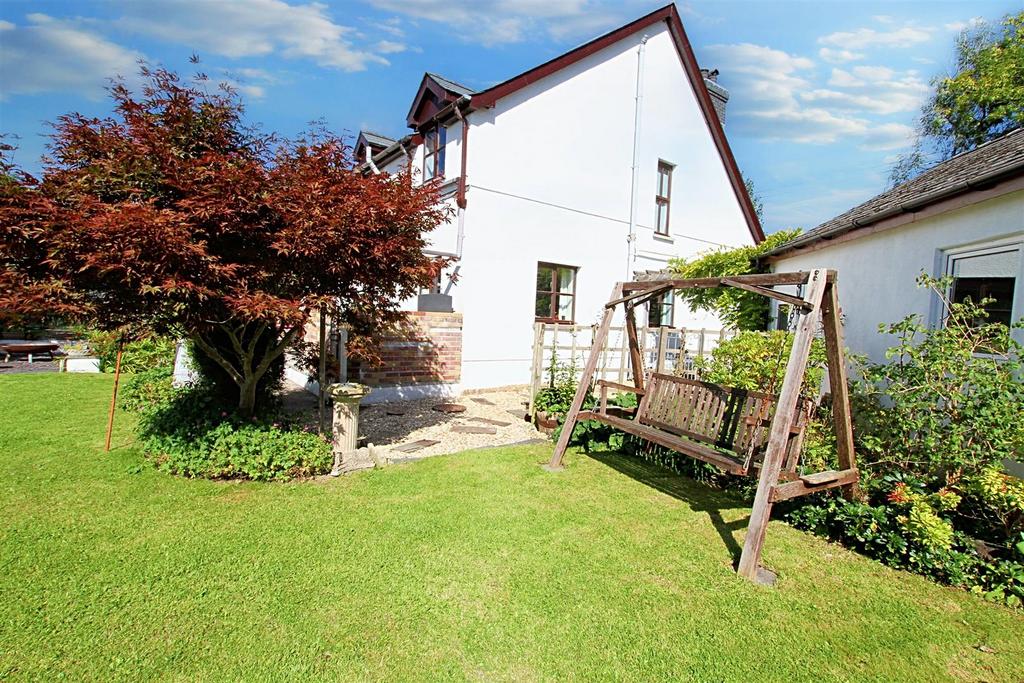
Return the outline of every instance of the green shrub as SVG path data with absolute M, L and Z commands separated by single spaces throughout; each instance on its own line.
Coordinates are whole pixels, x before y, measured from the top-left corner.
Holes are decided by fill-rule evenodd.
M 913 571 L 943 583 L 967 589 L 978 585 L 980 566 L 984 563 L 975 551 L 972 542 L 962 534 L 952 533 L 948 547 L 921 541 L 909 532 L 901 511 L 894 507 L 847 501 L 837 497 L 828 497 L 818 501 L 810 500 L 788 513 L 787 520 L 791 525 L 831 539 L 876 559 L 891 567 Z
M 1013 339 L 1006 325 L 986 323 L 985 302 L 945 303 L 948 314 L 944 324 L 934 329 L 925 326 L 918 316 L 910 316 L 897 323 L 881 326 L 880 332 L 897 336 L 897 344 L 887 352 L 888 363 L 864 363 L 856 387 L 856 411 L 859 454 L 867 468 L 877 471 L 906 471 L 929 477 L 949 480 L 975 475 L 1007 458 L 1017 458 L 1024 450 L 1024 364 L 1020 361 L 1024 348 Z M 921 276 L 918 281 L 944 298 L 950 282 Z
M 789 356 L 793 343 L 794 335 L 784 330 L 771 331 L 744 331 L 720 342 L 709 357 L 696 357 L 694 364 L 702 380 L 718 384 L 750 390 L 768 391 L 777 394 L 781 388 Z M 824 375 L 826 356 L 823 341 L 814 339 L 802 388 L 805 395 L 816 395 Z
M 159 366 L 152 369 L 138 372 L 127 377 L 123 383 L 119 393 L 120 404 L 123 409 L 133 412 L 140 412 L 146 409 L 171 400 L 176 392 L 173 383 L 173 366 Z
M 759 262 L 760 257 L 777 246 L 797 236 L 800 229 L 780 231 L 767 236 L 760 244 L 732 248 L 724 247 L 699 254 L 692 259 L 673 259 L 669 264 L 669 268 L 678 278 L 723 277 L 767 272 L 767 267 Z M 766 328 L 769 320 L 769 299 L 759 294 L 731 287 L 681 290 L 676 293 L 679 300 L 694 309 L 713 311 L 727 326 L 742 330 L 762 330 Z
M 542 411 L 552 415 L 564 416 L 569 409 L 577 391 L 578 383 L 578 369 L 574 359 L 568 363 L 561 362 L 554 355 L 547 369 L 547 385 L 536 393 L 534 397 L 534 409 L 538 412 Z
M 135 373 L 159 367 L 173 367 L 177 343 L 169 337 L 149 336 L 139 339 L 126 342 L 123 347 L 121 367 L 122 372 Z M 114 372 L 120 332 L 91 331 L 87 333 L 88 344 L 91 351 L 100 361 L 101 372 Z
M 146 443 L 156 449 L 152 458 L 158 469 L 185 476 L 216 479 L 227 478 L 241 478 L 259 481 L 285 480 L 325 473 L 330 469 L 333 459 L 329 445 L 316 434 L 282 429 L 275 424 L 238 424 L 224 422 L 204 433 L 193 445 L 185 445 L 178 439 L 156 438 Z

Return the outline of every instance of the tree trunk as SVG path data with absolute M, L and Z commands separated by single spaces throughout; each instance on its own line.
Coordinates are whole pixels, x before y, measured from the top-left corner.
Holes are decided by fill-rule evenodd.
M 259 383 L 274 361 L 281 356 L 303 329 L 303 325 L 298 325 L 281 333 L 281 332 L 265 325 L 259 325 L 252 330 L 245 324 L 236 326 L 220 325 L 220 329 L 226 336 L 231 346 L 219 345 L 198 335 L 193 338 L 199 348 L 211 359 L 224 370 L 238 388 L 238 412 L 245 417 L 251 417 L 256 412 Z M 262 353 L 257 353 L 257 346 L 260 339 L 266 333 L 274 334 L 274 341 L 268 345 Z
M 239 397 L 238 410 L 241 416 L 246 417 L 250 417 L 254 414 L 256 406 L 257 388 L 259 378 L 253 374 L 248 374 L 243 382 L 239 386 Z

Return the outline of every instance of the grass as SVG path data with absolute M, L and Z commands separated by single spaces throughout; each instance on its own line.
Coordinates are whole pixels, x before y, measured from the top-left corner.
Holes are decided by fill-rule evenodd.
M 775 522 L 770 531 L 764 560 L 781 575 L 774 589 L 739 580 L 730 566 L 748 511 L 741 503 L 661 470 L 616 455 L 594 458 L 572 454 L 565 472 L 551 475 L 536 465 L 550 454 L 547 445 L 470 452 L 319 483 L 268 484 L 192 481 L 161 474 L 145 465 L 122 414 L 110 455 L 101 453 L 110 376 L 0 376 L 0 626 L 0 678 L 100 680 L 470 679 L 501 680 L 599 679 L 732 681 L 943 680 L 1021 681 L 1024 677 L 1024 615 L 886 567 Z

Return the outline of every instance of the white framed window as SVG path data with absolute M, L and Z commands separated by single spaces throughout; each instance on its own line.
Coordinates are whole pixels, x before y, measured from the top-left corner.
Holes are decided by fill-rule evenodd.
M 669 236 L 669 224 L 671 200 L 672 176 L 675 165 L 663 160 L 659 160 L 657 170 L 657 183 L 655 201 L 655 233 L 664 236 Z
M 950 300 L 957 303 L 970 299 L 977 302 L 983 299 L 993 299 L 985 308 L 988 313 L 987 322 L 996 322 L 1008 325 L 1024 316 L 1024 249 L 1024 242 L 1017 240 L 951 249 L 945 251 L 945 274 L 954 278 L 949 294 Z
M 535 308 L 535 322 L 573 323 L 575 318 L 575 304 L 577 267 L 551 263 L 539 262 L 537 269 Z
M 427 182 L 436 178 L 443 178 L 445 171 L 445 161 L 446 127 L 438 125 L 428 131 L 424 135 L 423 181 Z

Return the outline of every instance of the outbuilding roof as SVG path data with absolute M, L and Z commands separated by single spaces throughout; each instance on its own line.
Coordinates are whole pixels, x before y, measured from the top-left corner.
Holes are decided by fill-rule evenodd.
M 989 188 L 1001 182 L 1024 174 L 1024 129 L 1017 129 L 967 152 L 962 153 L 936 165 L 911 180 L 892 188 L 796 237 L 767 253 L 765 257 L 770 258 L 830 240 L 900 214 L 917 212 L 926 207 L 961 194 Z

